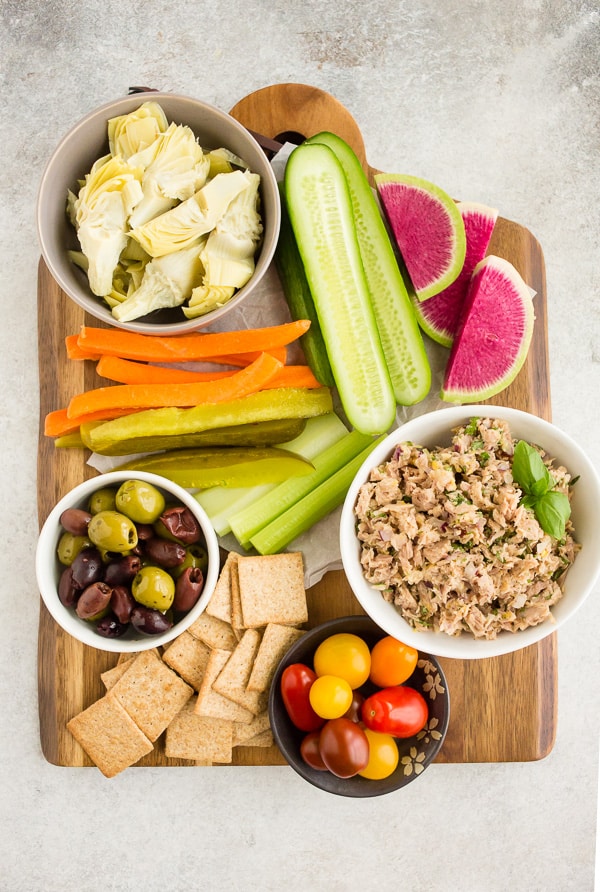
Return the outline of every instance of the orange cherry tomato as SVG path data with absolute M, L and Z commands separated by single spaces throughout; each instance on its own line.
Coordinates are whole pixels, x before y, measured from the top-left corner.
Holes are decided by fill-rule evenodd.
M 371 658 L 369 647 L 363 639 L 356 635 L 349 633 L 338 633 L 327 638 L 316 649 L 313 660 L 314 669 L 317 676 L 332 675 L 345 679 L 350 685 L 352 689 L 358 688 L 366 682 L 369 677 Z
M 395 686 L 403 683 L 411 676 L 416 666 L 418 658 L 418 651 L 411 647 L 390 636 L 386 636 L 378 641 L 371 650 L 371 658 L 370 681 L 379 687 Z
M 351 705 L 353 697 L 351 687 L 345 679 L 330 675 L 324 675 L 316 678 L 309 691 L 309 699 L 311 707 L 317 715 L 327 720 L 339 718 L 344 715 Z
M 364 731 L 369 743 L 369 760 L 365 768 L 359 771 L 358 774 L 368 779 L 378 780 L 386 778 L 394 772 L 399 762 L 399 753 L 397 744 L 394 738 L 389 734 L 374 731 L 364 727 Z

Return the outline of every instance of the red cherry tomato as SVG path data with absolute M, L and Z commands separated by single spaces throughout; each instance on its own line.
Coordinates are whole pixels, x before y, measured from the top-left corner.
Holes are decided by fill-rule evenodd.
M 424 727 L 428 718 L 428 707 L 426 701 L 419 692 L 408 686 L 396 686 L 382 689 L 369 696 L 362 705 L 361 718 L 368 729 L 390 734 L 395 737 L 406 738 L 413 736 Z
M 316 678 L 315 672 L 305 664 L 297 663 L 285 668 L 281 676 L 280 689 L 284 705 L 287 713 L 294 726 L 300 730 L 307 732 L 318 730 L 324 725 L 325 720 L 316 714 L 310 703 L 309 696 L 310 689 Z
M 303 761 L 315 770 L 324 771 L 328 770 L 320 754 L 319 743 L 320 735 L 320 731 L 314 731 L 307 734 L 303 739 L 300 746 L 300 751 Z
M 349 778 L 366 768 L 369 760 L 369 742 L 363 729 L 357 724 L 346 718 L 342 717 L 327 721 L 320 733 L 319 740 L 319 748 L 322 759 L 327 768 L 335 775 L 342 778 Z
M 352 703 L 344 715 L 344 716 L 354 722 L 358 722 L 361 720 L 360 715 L 360 711 L 365 698 L 363 694 L 355 690 L 353 693 Z

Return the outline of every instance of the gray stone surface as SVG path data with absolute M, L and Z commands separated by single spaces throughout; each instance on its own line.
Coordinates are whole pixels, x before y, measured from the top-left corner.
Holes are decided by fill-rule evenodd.
M 556 744 L 546 760 L 528 764 L 433 765 L 423 779 L 396 795 L 367 801 L 328 798 L 286 769 L 134 769 L 108 783 L 97 771 L 48 766 L 40 752 L 37 713 L 36 662 L 38 599 L 32 563 L 36 531 L 36 440 L 37 436 L 36 271 L 39 254 L 34 222 L 35 196 L 42 169 L 60 136 L 86 112 L 141 83 L 196 96 L 226 109 L 249 92 L 271 83 L 289 81 L 312 84 L 333 93 L 357 119 L 373 166 L 425 176 L 461 198 L 490 203 L 529 228 L 543 245 L 547 269 L 553 416 L 600 465 L 598 396 L 600 388 L 599 50 L 600 14 L 596 0 L 508 0 L 498 5 L 469 0 L 328 2 L 156 2 L 2 0 L 0 38 L 2 125 L 0 129 L 0 261 L 3 317 L 0 327 L 3 539 L 0 759 L 0 888 L 9 892 L 94 892 L 98 890 L 305 890 L 390 889 L 475 892 L 592 890 L 594 872 L 599 716 L 599 590 L 559 636 L 559 718 Z

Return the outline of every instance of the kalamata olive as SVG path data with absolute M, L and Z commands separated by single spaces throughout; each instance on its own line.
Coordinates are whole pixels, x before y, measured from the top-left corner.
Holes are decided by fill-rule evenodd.
M 165 499 L 161 492 L 153 485 L 145 481 L 133 479 L 124 482 L 119 488 L 116 495 L 116 509 L 137 523 L 154 523 L 158 518 L 165 507 Z
M 78 616 L 82 619 L 87 620 L 96 620 L 101 618 L 108 610 L 112 593 L 111 587 L 100 581 L 98 581 L 88 586 L 81 592 L 75 608 Z
M 72 577 L 72 567 L 66 567 L 63 571 L 59 580 L 58 589 L 57 588 L 59 599 L 65 607 L 73 607 L 75 604 L 80 594 L 80 589 L 74 585 Z
M 107 615 L 99 620 L 96 625 L 96 631 L 102 636 L 106 638 L 119 638 L 126 634 L 128 630 L 128 624 L 126 623 L 119 622 L 118 619 L 110 614 Z
M 137 545 L 137 530 L 132 520 L 125 515 L 117 511 L 101 511 L 93 516 L 88 527 L 88 538 L 100 549 L 111 552 L 123 553 L 128 552 Z
M 159 535 L 164 535 L 164 530 L 168 534 L 167 538 L 172 537 L 185 544 L 191 544 L 197 542 L 201 536 L 201 529 L 199 524 L 192 512 L 187 506 L 175 506 L 166 509 L 160 516 L 156 528 Z
M 86 548 L 92 547 L 92 543 L 87 536 L 78 536 L 70 532 L 65 531 L 60 537 L 57 548 L 57 555 L 60 563 L 66 566 L 70 566 L 79 552 Z
M 92 515 L 86 510 L 74 508 L 69 508 L 64 510 L 60 517 L 60 524 L 66 531 L 71 533 L 76 536 L 86 536 L 88 525 Z
M 138 542 L 143 542 L 153 537 L 155 534 L 153 526 L 150 524 L 146 524 L 136 523 L 136 527 L 138 535 Z
M 175 582 L 166 570 L 152 565 L 143 566 L 131 583 L 131 592 L 136 601 L 144 606 L 162 611 L 169 609 L 173 601 L 175 590 Z
M 94 548 L 84 548 L 75 558 L 71 566 L 73 584 L 81 590 L 103 578 L 104 568 L 101 555 L 98 549 Z
M 136 603 L 129 589 L 124 585 L 117 585 L 113 587 L 110 602 L 110 608 L 120 623 L 129 623 L 132 610 Z
M 133 554 L 120 557 L 106 565 L 104 576 L 104 581 L 111 586 L 122 586 L 129 585 L 137 573 L 141 569 L 142 561 L 138 555 Z
M 155 536 L 145 542 L 145 555 L 153 562 L 164 568 L 173 568 L 183 563 L 186 556 L 186 550 L 184 546 L 178 543 L 164 539 Z
M 159 611 L 154 609 L 137 604 L 132 611 L 130 621 L 134 628 L 141 633 L 150 635 L 162 633 L 169 630 L 173 624 L 172 620 Z
M 181 613 L 189 611 L 195 604 L 198 600 L 202 592 L 204 585 L 204 577 L 202 571 L 199 567 L 188 567 L 176 581 L 173 608 L 177 613 Z

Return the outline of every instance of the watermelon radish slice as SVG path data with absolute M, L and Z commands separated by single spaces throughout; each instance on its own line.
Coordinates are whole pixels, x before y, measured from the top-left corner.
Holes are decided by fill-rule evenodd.
M 477 265 L 472 276 L 445 372 L 441 396 L 442 400 L 455 403 L 476 402 L 489 398 L 507 387 L 514 379 L 525 361 L 531 340 L 534 320 L 533 303 L 529 289 L 514 266 L 504 259 L 490 255 Z
M 374 179 L 380 201 L 418 300 L 425 301 L 448 287 L 459 275 L 465 260 L 466 244 L 464 223 L 456 204 L 450 196 L 433 183 L 413 176 L 396 174 L 377 174 Z
M 463 266 L 457 278 L 446 288 L 438 294 L 423 302 L 413 301 L 414 308 L 420 327 L 433 340 L 446 347 L 450 347 L 456 332 L 462 306 L 465 300 L 472 274 L 476 266 L 485 256 L 498 215 L 498 210 L 472 202 L 459 202 L 457 206 L 464 222 L 466 241 L 466 252 Z

